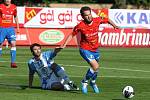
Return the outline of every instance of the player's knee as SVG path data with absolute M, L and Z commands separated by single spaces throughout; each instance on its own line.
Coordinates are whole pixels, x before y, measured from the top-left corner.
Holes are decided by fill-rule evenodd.
M 99 67 L 97 68 L 96 68 L 95 72 L 98 72 L 99 71 Z
M 51 69 L 55 72 L 57 73 L 58 71 L 62 69 L 61 66 L 57 65 L 59 64 L 54 63 L 51 65 Z
M 9 43 L 11 47 L 16 47 L 16 44 L 12 42 L 10 43 Z
M 55 63 L 54 62 L 51 66 L 51 69 L 54 70 L 55 70 L 58 65 Z
M 16 50 L 16 47 L 11 47 L 11 50 Z
M 61 67 L 61 69 L 65 71 L 64 67 Z
M 99 68 L 100 67 L 94 67 L 92 68 L 94 72 L 98 72 Z
M 56 82 L 52 84 L 51 87 L 52 90 L 64 90 L 64 86 L 59 82 Z

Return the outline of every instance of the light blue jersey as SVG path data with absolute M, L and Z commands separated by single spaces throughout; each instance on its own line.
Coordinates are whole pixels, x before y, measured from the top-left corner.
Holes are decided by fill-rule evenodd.
M 52 51 L 45 51 L 47 52 L 42 52 L 40 58 L 40 60 L 35 60 L 35 58 L 30 59 L 28 63 L 29 68 L 30 72 L 30 74 L 34 74 L 36 71 L 39 76 L 41 80 L 41 84 L 44 85 L 42 84 L 47 84 L 47 80 L 51 78 L 51 76 L 53 73 L 51 69 L 51 66 L 54 62 L 53 58 L 57 55 Z

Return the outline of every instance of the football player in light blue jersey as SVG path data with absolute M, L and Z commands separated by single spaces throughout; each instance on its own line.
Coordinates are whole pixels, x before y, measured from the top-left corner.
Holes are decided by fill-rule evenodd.
M 79 89 L 73 82 L 72 80 L 71 82 L 68 76 L 65 72 L 63 68 L 57 64 L 53 62 L 55 61 L 52 59 L 58 54 L 56 53 L 60 52 L 61 48 L 56 48 L 52 51 L 48 50 L 50 51 L 42 52 L 41 49 L 41 45 L 36 43 L 35 43 L 30 46 L 31 53 L 33 54 L 33 58 L 29 60 L 28 64 L 29 70 L 29 87 L 32 88 L 32 85 L 35 72 L 37 73 L 40 78 L 41 84 L 41 88 L 44 89 L 62 90 L 79 90 Z

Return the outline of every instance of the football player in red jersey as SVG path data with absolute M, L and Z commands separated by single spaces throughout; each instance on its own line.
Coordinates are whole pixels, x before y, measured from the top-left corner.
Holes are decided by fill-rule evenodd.
M 0 4 L 0 57 L 2 53 L 2 44 L 6 38 L 11 46 L 11 51 L 10 49 L 11 57 L 11 68 L 16 68 L 17 66 L 15 62 L 16 60 L 16 38 L 15 29 L 13 23 L 13 18 L 14 18 L 17 25 L 17 33 L 19 33 L 19 27 L 17 15 L 17 9 L 16 5 L 12 4 L 11 5 L 11 0 L 4 0 L 4 3 L 2 4 Z
M 83 19 L 80 23 L 75 26 L 72 33 L 68 36 L 64 43 L 59 47 L 61 48 L 65 48 L 67 44 L 75 35 L 80 34 L 81 34 L 80 46 L 79 47 L 80 54 L 87 62 L 90 66 L 90 67 L 87 72 L 83 80 L 81 81 L 82 85 L 82 92 L 86 94 L 87 93 L 87 89 L 88 81 L 90 81 L 90 85 L 95 93 L 99 93 L 100 91 L 97 85 L 96 84 L 96 80 L 99 69 L 99 62 L 98 62 L 100 58 L 100 54 L 98 48 L 99 47 L 98 38 L 99 25 L 103 23 L 107 23 L 111 24 L 114 28 L 118 28 L 111 20 L 99 17 L 95 18 L 93 18 L 91 12 L 91 8 L 86 6 L 85 6 L 80 9 L 80 13 Z

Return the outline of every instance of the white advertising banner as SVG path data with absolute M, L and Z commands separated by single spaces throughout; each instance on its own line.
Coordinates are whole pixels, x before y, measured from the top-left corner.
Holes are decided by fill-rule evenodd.
M 24 24 L 25 22 L 25 7 L 17 7 L 17 14 L 19 22 L 19 24 Z
M 120 27 L 125 28 L 150 28 L 150 11 L 148 10 L 135 10 L 131 9 L 133 10 L 121 9 L 109 9 L 109 15 L 108 15 L 111 20 L 117 25 Z
M 78 8 L 46 8 L 30 7 L 18 7 L 18 13 L 19 21 L 20 25 L 23 25 L 23 27 L 34 28 L 72 28 L 79 23 L 82 19 L 81 15 L 80 14 L 80 9 Z M 98 16 L 93 10 L 92 13 L 93 17 L 97 17 Z
M 36 14 L 36 15 L 23 25 L 25 26 L 23 27 L 27 27 L 42 28 L 62 28 L 71 27 L 71 28 L 75 26 L 81 19 L 81 17 L 79 13 L 79 10 L 77 9 L 60 8 L 59 8 L 43 8 L 37 13 Z M 37 9 L 32 9 L 35 10 Z
M 19 7 L 17 8 L 18 12 L 19 22 L 23 27 L 34 28 L 72 28 L 78 23 L 82 20 L 80 13 L 80 9 L 78 8 L 50 8 L 26 7 Z M 138 10 L 120 9 L 107 9 L 108 11 L 108 13 L 103 12 L 99 15 L 106 16 L 110 19 L 118 26 L 122 28 L 146 28 L 150 29 L 150 11 L 148 10 Z M 102 10 L 98 9 L 92 9 L 92 13 L 93 17 L 98 17 L 99 13 Z

